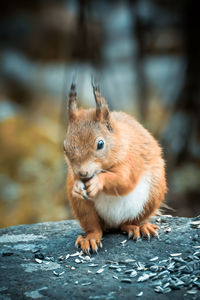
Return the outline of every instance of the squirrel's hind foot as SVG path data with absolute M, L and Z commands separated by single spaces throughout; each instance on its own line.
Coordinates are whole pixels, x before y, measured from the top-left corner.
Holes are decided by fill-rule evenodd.
M 102 248 L 101 238 L 98 233 L 91 233 L 87 235 L 86 236 L 86 237 L 81 236 L 83 235 L 79 235 L 76 241 L 75 245 L 79 248 L 86 254 L 90 254 L 90 249 L 93 252 L 97 253 L 99 247 Z
M 141 237 L 144 238 L 148 239 L 149 242 L 151 239 L 151 237 L 155 237 L 153 236 L 159 237 L 157 231 L 159 228 L 159 227 L 155 225 L 148 222 L 139 226 L 137 225 L 131 225 L 125 224 L 121 226 L 121 231 L 128 233 L 128 239 L 133 238 L 133 240 L 138 241 Z

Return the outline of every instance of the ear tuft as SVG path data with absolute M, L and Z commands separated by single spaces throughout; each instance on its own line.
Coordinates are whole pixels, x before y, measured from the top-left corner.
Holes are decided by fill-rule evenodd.
M 69 119 L 72 120 L 75 118 L 77 109 L 77 98 L 76 87 L 75 83 L 72 83 L 71 86 L 69 94 L 68 107 Z
M 96 105 L 96 120 L 100 122 L 105 123 L 109 131 L 113 131 L 112 127 L 110 123 L 110 114 L 109 110 L 108 105 L 105 99 L 101 96 L 99 86 L 98 86 L 92 81 L 93 92 L 94 94 Z

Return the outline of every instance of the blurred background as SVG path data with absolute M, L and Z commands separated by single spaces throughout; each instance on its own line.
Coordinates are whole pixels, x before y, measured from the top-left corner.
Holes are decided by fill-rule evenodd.
M 68 219 L 72 217 L 67 200 L 65 182 L 67 167 L 63 157 L 63 141 L 65 137 L 67 121 L 67 96 L 72 78 L 75 72 L 80 104 L 85 107 L 94 106 L 91 84 L 91 74 L 97 74 L 102 93 L 106 98 L 112 110 L 123 110 L 135 116 L 161 143 L 167 165 L 168 194 L 166 198 L 167 202 L 175 211 L 166 211 L 175 215 L 184 216 L 197 216 L 200 212 L 200 45 L 199 41 L 200 23 L 198 1 L 188 0 L 137 0 L 133 1 L 79 0 L 51 0 L 7 1 L 3 0 L 0 4 L 0 158 L 0 227 L 19 224 Z

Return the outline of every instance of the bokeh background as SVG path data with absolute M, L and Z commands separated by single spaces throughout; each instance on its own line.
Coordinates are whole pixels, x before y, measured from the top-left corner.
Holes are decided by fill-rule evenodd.
M 167 212 L 181 216 L 194 216 L 200 214 L 200 45 L 199 41 L 200 23 L 198 1 L 188 0 L 137 0 L 133 1 L 79 0 L 51 0 L 7 1 L 3 0 L 0 4 L 0 154 L 0 227 L 18 224 L 67 219 L 72 217 L 67 200 L 65 185 L 67 167 L 63 157 L 63 141 L 65 136 L 67 121 L 67 95 L 73 75 L 75 73 L 80 104 L 85 107 L 95 106 L 90 82 L 92 73 L 98 77 L 102 93 L 106 98 L 111 109 L 126 111 L 135 116 L 161 143 L 167 165 L 168 194 L 166 198 L 167 202 L 174 210 Z

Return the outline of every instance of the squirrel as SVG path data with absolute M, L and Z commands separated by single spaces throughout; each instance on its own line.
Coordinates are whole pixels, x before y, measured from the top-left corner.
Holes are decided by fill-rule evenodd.
M 111 229 L 118 229 L 128 234 L 128 238 L 136 241 L 142 237 L 150 240 L 153 236 L 158 236 L 157 231 L 159 227 L 148 222 L 149 218 L 157 213 L 166 193 L 165 163 L 162 157 L 161 147 L 151 134 L 137 121 L 131 116 L 123 112 L 114 111 L 110 112 L 106 100 L 102 97 L 98 86 L 92 83 L 93 91 L 96 104 L 96 108 L 83 109 L 77 107 L 77 100 L 76 85 L 72 83 L 69 95 L 68 106 L 68 125 L 66 137 L 64 141 L 64 154 L 68 165 L 67 184 L 67 188 L 68 198 L 74 214 L 78 220 L 86 236 L 79 235 L 75 244 L 77 247 L 81 248 L 84 253 L 97 252 L 98 248 L 102 246 L 101 239 L 104 231 Z

